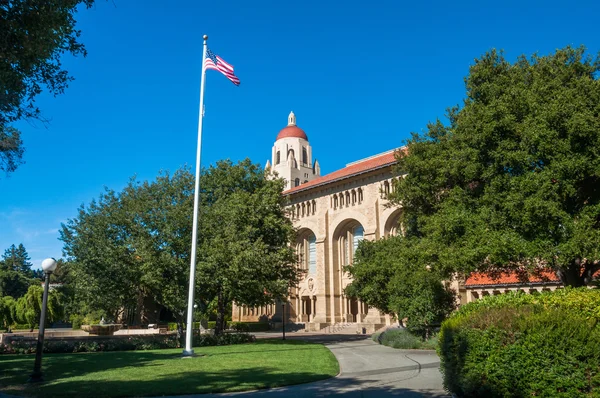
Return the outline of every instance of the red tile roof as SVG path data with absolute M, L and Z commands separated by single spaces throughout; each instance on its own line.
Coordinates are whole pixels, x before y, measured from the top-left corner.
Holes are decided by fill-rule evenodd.
M 497 285 L 509 285 L 514 284 L 516 285 L 526 283 L 539 283 L 544 282 L 557 283 L 561 282 L 555 272 L 550 270 L 545 270 L 535 275 L 529 275 L 525 280 L 518 272 L 506 272 L 498 274 L 486 273 L 472 273 L 467 279 L 464 286 Z
M 319 177 L 313 180 L 283 192 L 284 195 L 292 194 L 301 191 L 332 182 L 347 178 L 373 170 L 385 167 L 397 163 L 395 156 L 398 149 L 396 149 L 349 164 L 345 167 L 324 176 Z

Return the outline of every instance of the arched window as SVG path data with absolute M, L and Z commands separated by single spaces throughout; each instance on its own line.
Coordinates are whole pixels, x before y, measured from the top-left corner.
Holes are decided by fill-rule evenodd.
M 316 274 L 316 237 L 310 230 L 305 233 L 301 235 L 297 242 L 296 248 L 296 252 L 298 261 L 298 267 L 303 270 L 307 270 L 311 274 Z
M 306 147 L 303 147 L 302 150 L 302 162 L 305 166 L 306 165 L 308 164 L 308 160 L 307 151 Z
M 276 156 L 276 164 L 280 164 L 280 151 L 277 151 Z
M 355 190 L 352 190 L 352 205 L 354 205 L 356 203 L 357 199 L 357 195 Z
M 389 183 L 390 182 L 386 181 L 384 183 L 384 194 L 387 195 L 390 193 L 390 188 Z
M 361 188 L 359 188 L 358 191 L 358 203 L 360 204 L 363 200 L 363 192 Z
M 316 212 L 316 204 L 315 200 L 312 200 L 312 214 L 313 216 Z
M 297 178 L 295 180 L 295 187 L 299 186 L 300 184 L 300 180 L 301 179 Z
M 304 211 L 306 211 L 306 207 L 305 203 L 302 203 L 302 216 L 305 216 L 306 212 Z
M 333 199 L 333 205 L 334 209 L 337 209 L 338 205 L 339 207 L 338 200 L 338 196 L 334 194 Z
M 340 206 L 343 207 L 344 205 L 344 197 L 342 193 L 340 193 L 339 196 Z
M 346 191 L 345 195 L 346 201 L 346 206 L 349 206 L 350 204 L 350 196 L 349 192 Z
M 361 225 L 357 225 L 352 231 L 353 239 L 352 254 L 354 254 L 358 246 L 359 242 L 363 240 L 364 238 L 364 229 Z
M 340 262 L 340 267 L 353 264 L 354 255 L 360 241 L 364 239 L 364 229 L 361 224 L 355 222 L 344 229 L 340 234 L 338 240 L 338 246 Z

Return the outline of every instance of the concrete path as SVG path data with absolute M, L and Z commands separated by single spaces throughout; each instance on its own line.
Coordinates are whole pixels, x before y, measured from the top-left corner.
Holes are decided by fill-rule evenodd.
M 439 359 L 434 351 L 408 350 L 399 350 L 380 345 L 372 341 L 368 336 L 346 335 L 323 335 L 299 333 L 289 334 L 287 338 L 307 340 L 325 344 L 334 354 L 340 363 L 341 374 L 334 378 L 317 382 L 279 388 L 241 393 L 196 395 L 200 398 L 210 398 L 233 397 L 245 398 L 268 397 L 300 398 L 333 396 L 346 398 L 367 397 L 448 397 L 443 388 L 441 375 L 439 371 Z M 273 334 L 265 334 L 272 338 Z

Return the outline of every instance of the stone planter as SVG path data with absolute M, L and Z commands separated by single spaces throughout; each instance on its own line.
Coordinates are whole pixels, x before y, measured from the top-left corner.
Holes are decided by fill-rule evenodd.
M 81 329 L 87 332 L 91 335 L 107 336 L 112 335 L 117 331 L 121 329 L 122 325 L 120 324 L 107 324 L 105 325 L 81 325 Z

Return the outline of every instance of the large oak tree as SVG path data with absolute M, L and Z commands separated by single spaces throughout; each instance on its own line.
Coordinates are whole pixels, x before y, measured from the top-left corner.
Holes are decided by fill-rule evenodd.
M 466 97 L 463 104 L 448 110 L 449 123 L 432 122 L 424 134 L 413 134 L 400 158 L 398 171 L 406 176 L 400 180 L 390 198 L 404 209 L 403 221 L 407 236 L 418 238 L 422 254 L 421 262 L 448 274 L 457 271 L 467 274 L 472 271 L 516 271 L 523 275 L 543 269 L 553 269 L 565 285 L 578 286 L 590 284 L 594 273 L 600 269 L 600 119 L 600 59 L 585 54 L 584 48 L 567 47 L 547 56 L 521 56 L 513 63 L 506 60 L 501 52 L 493 50 L 475 60 L 466 79 Z

